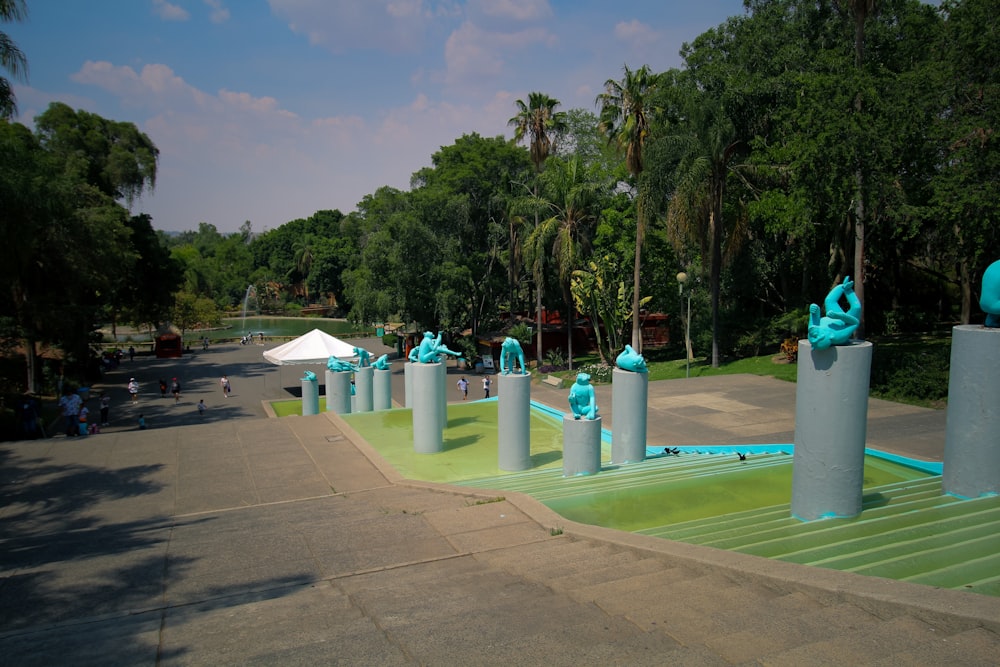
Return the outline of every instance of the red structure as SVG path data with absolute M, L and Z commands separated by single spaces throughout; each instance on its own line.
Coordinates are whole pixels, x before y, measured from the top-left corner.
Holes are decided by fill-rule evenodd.
M 167 325 L 159 329 L 154 339 L 154 353 L 157 358 L 171 358 L 182 357 L 183 349 L 182 337 L 179 330 L 171 325 Z

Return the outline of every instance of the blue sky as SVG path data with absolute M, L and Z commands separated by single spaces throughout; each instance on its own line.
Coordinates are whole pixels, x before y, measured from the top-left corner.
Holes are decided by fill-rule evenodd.
M 223 232 L 234 232 L 247 219 L 258 233 L 323 209 L 354 210 L 357 202 L 383 185 L 408 189 L 410 174 L 430 164 L 431 154 L 466 133 L 513 136 L 505 122 L 515 113 L 514 101 L 537 89 L 561 101 L 563 110 L 579 107 L 595 111 L 594 100 L 607 78 L 620 78 L 623 64 L 635 67 L 645 64 L 658 71 L 680 65 L 680 45 L 743 10 L 741 0 L 343 0 L 28 0 L 29 20 L 2 26 L 30 60 L 28 84 L 14 82 L 22 123 L 32 126 L 32 119 L 56 100 L 110 119 L 134 122 L 161 150 L 156 190 L 134 204 L 133 212 L 149 212 L 157 229 L 181 231 L 209 222 Z

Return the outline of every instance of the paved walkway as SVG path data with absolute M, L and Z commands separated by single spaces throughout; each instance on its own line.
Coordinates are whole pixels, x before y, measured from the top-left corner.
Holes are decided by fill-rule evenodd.
M 302 368 L 263 365 L 260 346 L 236 345 L 168 361 L 140 357 L 109 376 L 113 425 L 98 436 L 0 444 L 0 665 L 177 664 L 518 665 L 991 665 L 1000 653 L 1000 599 L 802 566 L 567 522 L 528 497 L 404 481 L 335 415 L 267 420 L 261 400 L 286 396 L 297 387 Z M 738 376 L 653 383 L 650 390 L 650 437 L 671 445 L 792 441 L 795 386 L 768 378 Z M 944 414 L 874 401 L 870 409 L 870 445 L 926 458 L 941 458 Z M 159 397 L 155 382 L 177 376 L 184 389 L 180 403 Z M 535 399 L 562 408 L 566 392 L 541 385 Z M 144 386 L 138 407 L 127 406 L 124 386 L 131 375 Z M 223 372 L 231 377 L 234 396 L 225 400 L 217 383 Z M 597 396 L 610 426 L 614 414 L 602 387 Z M 138 431 L 134 421 L 141 410 L 151 428 Z M 194 408 L 201 397 L 209 407 L 203 417 Z

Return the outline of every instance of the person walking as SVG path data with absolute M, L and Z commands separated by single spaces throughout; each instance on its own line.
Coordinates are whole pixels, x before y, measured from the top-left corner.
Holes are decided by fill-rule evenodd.
M 230 382 L 227 375 L 223 375 L 220 382 L 225 398 L 228 398 L 231 392 L 231 387 Z
M 466 400 L 468 395 L 468 390 L 469 384 L 466 378 L 462 377 L 457 383 L 458 388 L 462 395 L 462 401 Z
M 164 398 L 166 397 L 167 385 L 166 381 L 162 377 L 159 381 L 159 388 L 161 392 L 161 397 Z
M 109 426 L 109 416 L 110 398 L 105 392 L 101 392 L 99 406 L 100 404 L 100 426 Z
M 483 381 L 484 397 L 488 399 L 490 397 L 491 383 L 491 379 L 489 375 L 484 375 Z
M 131 377 L 128 383 L 127 388 L 130 395 L 131 402 L 133 405 L 137 404 L 138 400 L 139 385 L 135 378 Z
M 171 392 L 175 399 L 175 404 L 179 402 L 181 391 L 181 387 L 177 378 L 176 377 L 172 379 Z
M 197 410 L 198 408 L 199 415 L 203 417 L 206 409 L 206 406 L 204 402 L 204 399 L 201 399 L 197 405 Z

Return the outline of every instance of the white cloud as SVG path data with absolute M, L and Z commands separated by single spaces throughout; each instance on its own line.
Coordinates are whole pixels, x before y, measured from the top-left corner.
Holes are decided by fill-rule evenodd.
M 453 86 L 466 86 L 471 88 L 492 87 L 497 79 L 505 72 L 506 59 L 509 54 L 525 50 L 535 45 L 550 45 L 554 43 L 555 37 L 542 27 L 532 27 L 512 32 L 496 32 L 484 30 L 471 22 L 465 22 L 449 36 L 445 46 L 446 82 Z
M 190 16 L 189 12 L 182 7 L 172 3 L 167 0 L 153 0 L 153 12 L 162 19 L 168 21 L 185 21 L 189 20 Z
M 454 2 L 432 3 L 428 0 L 268 0 L 273 13 L 286 21 L 293 32 L 306 35 L 310 43 L 340 53 L 355 48 L 366 48 L 384 50 L 390 52 L 412 52 L 423 43 L 426 30 L 431 26 L 436 17 L 454 15 Z
M 470 0 L 469 4 L 470 10 L 480 11 L 485 15 L 497 19 L 508 19 L 520 22 L 538 21 L 550 18 L 553 12 L 547 0 Z
M 204 0 L 205 4 L 211 9 L 210 20 L 214 23 L 223 23 L 229 20 L 230 16 L 230 12 L 223 4 L 221 0 Z
M 641 47 L 653 44 L 660 39 L 660 34 L 647 25 L 637 20 L 633 19 L 633 21 L 617 23 L 614 29 L 614 34 L 616 38 L 628 44 Z

